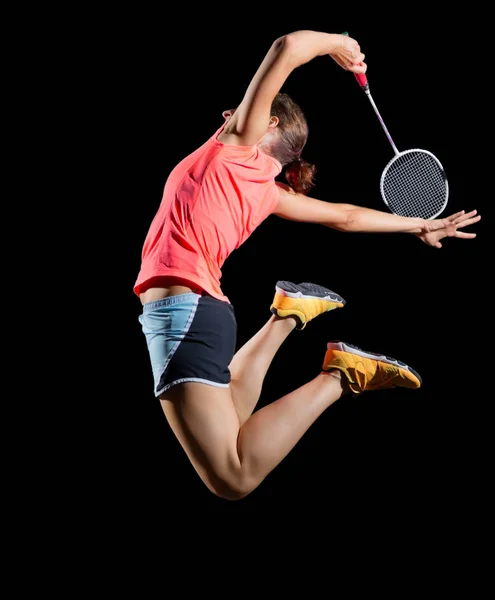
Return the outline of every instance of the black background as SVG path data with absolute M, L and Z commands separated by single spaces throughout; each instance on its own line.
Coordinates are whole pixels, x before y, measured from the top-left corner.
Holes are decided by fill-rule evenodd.
M 99 101 L 105 126 L 102 145 L 108 143 L 110 186 L 105 203 L 111 218 L 109 265 L 102 268 L 102 280 L 112 271 L 112 293 L 119 310 L 117 345 L 108 341 L 108 398 L 94 399 L 95 410 L 110 414 L 105 428 L 101 500 L 111 498 L 138 519 L 161 520 L 164 510 L 257 512 L 288 511 L 303 506 L 320 514 L 348 512 L 385 519 L 424 519 L 447 525 L 454 516 L 467 527 L 476 522 L 488 496 L 491 384 L 489 282 L 492 260 L 488 250 L 487 213 L 491 199 L 479 166 L 479 127 L 488 91 L 478 69 L 483 53 L 475 42 L 477 19 L 462 12 L 450 13 L 450 21 L 423 19 L 419 13 L 392 17 L 385 25 L 377 15 L 317 13 L 248 14 L 231 6 L 228 13 L 188 8 L 171 10 L 165 16 L 136 10 L 113 15 L 108 45 L 101 57 L 102 88 L 109 92 Z M 425 148 L 440 158 L 449 179 L 450 199 L 444 214 L 477 208 L 483 220 L 470 229 L 479 235 L 475 240 L 445 240 L 442 250 L 430 248 L 412 236 L 397 234 L 344 234 L 316 225 L 287 222 L 272 215 L 225 263 L 221 285 L 237 311 L 239 346 L 266 322 L 277 279 L 315 282 L 337 291 L 348 301 L 345 308 L 323 316 L 289 338 L 280 349 L 267 376 L 259 407 L 307 382 L 319 372 L 328 339 L 339 339 L 404 360 L 420 373 L 424 383 L 420 391 L 395 389 L 341 399 L 324 413 L 294 449 L 251 495 L 235 504 L 213 496 L 197 476 L 169 428 L 154 393 L 147 349 L 137 320 L 142 306 L 131 291 L 139 268 L 142 243 L 160 200 L 167 173 L 178 161 L 208 138 L 222 122 L 221 111 L 238 105 L 247 85 L 274 38 L 298 28 L 351 33 L 366 55 L 371 93 L 398 149 Z M 314 197 L 386 210 L 379 193 L 380 174 L 394 154 L 369 102 L 351 75 L 327 57 L 320 57 L 291 74 L 284 88 L 306 112 L 311 134 L 303 156 L 318 167 Z

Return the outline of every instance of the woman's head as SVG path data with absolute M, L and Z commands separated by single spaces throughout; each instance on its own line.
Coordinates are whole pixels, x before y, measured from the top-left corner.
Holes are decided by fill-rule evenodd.
M 272 134 L 268 134 L 261 146 L 265 148 L 268 153 L 279 161 L 285 169 L 285 176 L 288 183 L 296 192 L 305 194 L 314 186 L 313 179 L 316 167 L 300 157 L 307 141 L 309 132 L 308 125 L 304 114 L 300 107 L 285 93 L 279 92 L 271 104 L 271 118 L 276 117 L 278 124 Z

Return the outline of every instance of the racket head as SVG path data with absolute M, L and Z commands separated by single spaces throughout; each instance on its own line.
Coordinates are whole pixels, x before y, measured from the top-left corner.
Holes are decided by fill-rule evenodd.
M 449 195 L 448 181 L 443 167 L 437 157 L 427 150 L 416 148 L 400 152 L 393 157 L 383 170 L 380 181 L 380 191 L 383 200 L 391 212 L 398 215 L 410 217 L 418 217 L 430 220 L 436 218 L 446 207 Z

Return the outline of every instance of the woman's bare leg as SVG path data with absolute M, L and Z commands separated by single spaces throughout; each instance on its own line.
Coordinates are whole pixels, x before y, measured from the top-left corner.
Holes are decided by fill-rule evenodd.
M 306 283 L 295 284 L 287 281 L 278 281 L 276 287 L 276 293 L 270 309 L 274 314 L 260 331 L 243 346 L 234 356 L 230 364 L 232 399 L 236 408 L 241 426 L 245 423 L 254 410 L 259 399 L 266 373 L 276 353 L 289 334 L 298 326 L 303 329 L 309 321 L 327 312 L 344 306 L 345 300 L 335 292 L 318 284 Z
M 235 353 L 230 365 L 232 398 L 238 415 L 240 426 L 249 418 L 256 406 L 260 397 L 263 383 L 268 369 L 277 351 L 288 336 L 296 328 L 296 320 L 292 318 L 280 318 L 273 315 L 262 329 L 258 332 Z
M 167 420 L 201 479 L 214 494 L 232 500 L 243 498 L 256 488 L 293 448 L 317 418 L 347 390 L 339 371 L 330 371 L 319 375 L 303 386 L 255 412 L 241 426 L 232 395 L 231 389 L 190 382 L 176 385 L 162 395 L 161 402 Z
M 198 383 L 184 383 L 173 387 L 161 397 L 162 407 L 169 423 L 199 475 L 213 493 L 229 499 L 242 498 L 256 488 L 295 445 L 320 414 L 342 395 L 344 390 L 339 370 L 319 375 L 312 381 L 252 414 L 259 399 L 267 371 L 277 351 L 297 325 L 297 320 L 291 315 L 281 317 L 272 315 L 258 333 L 239 349 L 230 363 L 231 381 L 229 389 Z M 311 318 L 337 305 L 329 301 L 315 305 L 313 300 L 308 301 L 313 306 Z M 298 310 L 302 310 L 306 301 L 299 301 Z M 321 288 L 324 296 L 329 290 Z
M 384 389 L 399 386 L 414 389 L 421 387 L 421 377 L 404 363 L 384 355 L 367 352 L 343 342 L 330 342 L 328 346 L 321 372 L 313 380 L 253 413 L 241 424 L 232 387 L 221 388 L 206 384 L 189 382 L 175 385 L 161 396 L 161 402 L 167 420 L 201 478 L 211 491 L 217 495 L 232 500 L 243 498 L 256 488 L 293 448 L 318 417 L 341 396 L 351 391 L 356 395 L 368 390 Z M 279 339 L 280 330 L 271 328 L 278 323 L 274 322 L 266 327 L 265 340 Z M 241 389 L 247 404 L 249 388 L 247 384 Z M 256 384 L 253 389 L 257 400 L 259 390 Z M 262 355 L 264 345 L 260 340 L 259 348 Z M 265 360 L 271 354 L 267 350 Z
M 230 365 L 232 381 L 228 388 L 193 382 L 177 384 L 164 393 L 160 399 L 167 420 L 201 479 L 214 494 L 232 500 L 243 498 L 255 489 L 294 447 L 304 434 L 322 413 L 354 385 L 356 393 L 369 389 L 399 385 L 407 387 L 419 387 L 420 381 L 399 363 L 391 361 L 386 357 L 354 350 L 351 346 L 339 343 L 330 350 L 330 358 L 325 357 L 325 373 L 321 372 L 313 380 L 253 413 L 260 396 L 261 388 L 268 368 L 276 352 L 296 325 L 292 309 L 302 311 L 308 296 L 301 300 L 298 296 L 284 315 L 272 316 L 262 329 L 236 353 Z M 308 312 L 311 318 L 337 305 L 329 300 L 330 304 Z

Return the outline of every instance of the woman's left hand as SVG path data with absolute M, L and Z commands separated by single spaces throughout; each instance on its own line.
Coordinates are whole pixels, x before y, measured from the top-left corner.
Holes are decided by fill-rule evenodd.
M 442 247 L 440 240 L 446 237 L 452 237 L 464 239 L 472 239 L 476 237 L 476 233 L 467 233 L 459 230 L 475 223 L 481 219 L 481 215 L 477 215 L 477 211 L 473 210 L 468 213 L 461 211 L 443 219 L 425 220 L 422 231 L 416 234 L 423 242 L 431 246 L 438 248 Z

